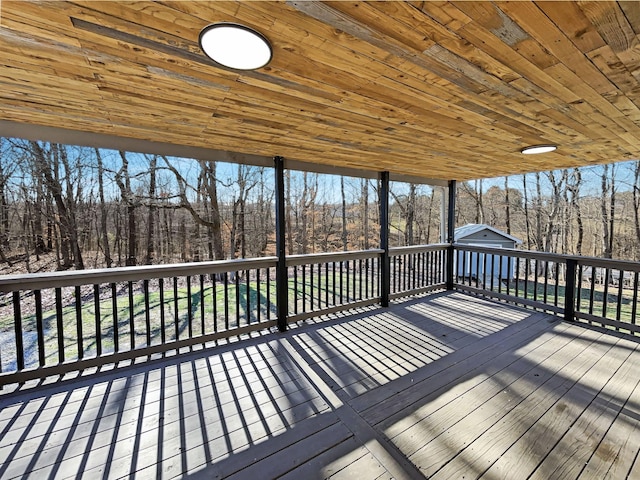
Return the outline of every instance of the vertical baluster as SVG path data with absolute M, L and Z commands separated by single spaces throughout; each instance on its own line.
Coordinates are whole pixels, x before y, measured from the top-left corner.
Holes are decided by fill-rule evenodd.
M 356 259 L 352 260 L 352 283 L 353 281 L 352 288 L 352 299 L 354 302 L 357 298 L 357 288 L 356 283 L 358 274 L 356 264 Z
M 390 282 L 390 293 L 396 293 L 397 291 L 396 281 L 397 277 L 397 264 L 396 260 L 397 256 L 393 255 L 391 256 L 390 257 L 390 277 L 391 275 Z
M 623 288 L 624 272 L 621 268 L 619 271 L 619 279 L 616 309 L 616 319 L 619 323 L 621 319 L 622 302 L 623 294 Z M 616 326 L 616 330 L 620 330 L 617 328 Z
M 365 259 L 365 298 L 369 298 L 369 258 Z
M 503 267 L 504 257 L 501 253 L 498 257 L 498 293 L 502 293 L 503 273 Z
M 332 305 L 334 306 L 337 304 L 336 299 L 337 299 L 336 290 L 337 285 L 336 282 L 336 263 L 334 260 L 332 263 L 332 290 L 333 294 L 332 299 Z
M 596 281 L 596 267 L 592 266 L 591 269 L 591 276 L 589 296 L 589 314 L 593 316 L 594 308 L 595 287 Z
M 99 285 L 94 284 L 93 288 L 94 292 L 95 318 L 96 350 L 96 356 L 99 357 L 102 355 L 102 334 L 101 319 L 100 296 L 100 290 Z
M 257 322 L 260 323 L 261 319 L 261 291 L 260 272 L 260 268 L 256 268 L 256 285 L 257 303 L 256 307 L 257 311 L 256 313 L 257 317 Z M 297 298 L 297 293 L 296 291 L 294 299 L 295 298 Z
M 525 268 L 524 287 L 524 299 L 528 298 L 528 280 L 530 272 L 530 259 L 526 258 Z
M 228 289 L 229 285 L 228 276 L 228 272 L 224 272 L 224 315 L 225 329 L 228 330 L 229 328 L 229 298 Z
M 467 254 L 468 252 L 464 250 L 459 250 L 458 252 L 463 255 L 462 256 L 462 274 L 463 280 L 462 282 L 465 286 L 467 283 L 467 259 L 468 255 Z
M 483 257 L 483 264 L 482 269 L 483 267 L 483 273 L 482 288 L 486 290 L 486 277 L 488 266 L 488 258 L 490 254 L 484 252 Z
M 576 293 L 577 297 L 575 301 L 576 306 L 575 310 L 577 312 L 581 311 L 582 292 L 583 264 L 578 264 L 577 274 Z
M 554 288 L 554 305 L 558 307 L 559 295 L 559 270 L 563 264 L 557 263 L 555 263 L 554 266 L 555 277 Z
M 187 303 L 187 317 L 188 325 L 187 323 L 188 333 L 188 339 L 193 338 L 193 323 L 192 300 L 191 276 L 187 274 L 186 279 L 187 293 L 186 297 Z
M 36 328 L 37 336 L 38 356 L 38 360 L 39 366 L 45 366 L 45 348 L 44 335 L 43 316 L 42 305 L 41 290 L 34 290 L 34 295 L 36 314 Z
M 415 254 L 411 254 L 412 264 L 413 267 L 412 272 L 412 284 L 411 288 L 414 289 L 416 288 L 416 277 L 418 266 L 418 257 L 419 253 L 413 253 Z
M 516 257 L 516 273 L 515 292 L 515 296 L 519 298 L 520 292 L 519 294 L 520 288 L 520 284 L 519 286 L 520 280 L 520 257 Z
M 360 296 L 357 300 L 362 300 L 362 260 L 360 257 L 358 260 L 358 291 Z
M 21 303 L 20 292 L 14 290 L 13 295 L 13 301 L 14 319 L 16 350 L 16 363 L 18 371 L 24 370 L 25 366 L 24 357 L 24 352 L 23 331 L 22 324 Z
M 174 310 L 174 328 L 175 340 L 179 340 L 180 327 L 179 324 L 180 319 L 179 314 L 179 304 L 178 285 L 178 281 L 177 277 L 173 277 L 173 288 Z
M 325 307 L 326 309 L 329 305 L 329 263 L 325 261 Z
M 129 328 L 129 332 L 130 350 L 135 350 L 135 336 L 134 313 L 134 308 L 133 285 L 132 281 L 127 282 L 128 292 L 128 308 Z
M 291 268 L 293 268 L 294 280 L 294 303 L 293 307 L 294 309 L 294 314 L 298 314 L 299 291 L 298 284 L 298 266 L 296 265 Z
M 269 320 L 271 319 L 271 273 L 270 268 L 267 268 L 266 271 L 266 319 Z
M 235 302 L 236 318 L 236 322 L 235 326 L 238 327 L 240 326 L 240 320 L 241 316 L 240 307 L 240 283 L 239 281 L 240 273 L 238 270 L 235 274 Z
M 380 269 L 382 261 L 383 260 L 379 257 L 377 258 L 376 259 L 376 277 L 377 279 L 376 284 L 378 289 L 376 293 L 376 297 L 380 298 L 382 295 L 382 277 L 380 274 Z
M 246 294 L 246 310 L 247 324 L 248 326 L 251 322 L 251 303 L 250 298 L 251 294 L 250 285 L 250 274 L 249 270 L 245 270 L 245 274 Z
M 636 324 L 636 320 L 638 312 L 638 300 L 639 278 L 640 275 L 638 271 L 634 272 L 633 291 L 632 309 L 631 320 L 631 324 Z
M 342 291 L 343 286 L 342 282 L 344 273 L 344 260 L 340 260 L 340 304 L 342 305 L 344 302 L 344 294 L 343 289 Z
M 149 280 L 145 279 L 143 282 L 143 290 L 145 310 L 145 329 L 146 345 L 149 346 L 151 345 L 151 335 L 150 312 L 149 285 Z
M 490 262 L 491 267 L 490 286 L 490 290 L 492 291 L 494 290 L 495 266 L 495 256 L 492 252 L 491 257 L 491 259 L 490 257 L 491 263 Z
M 206 333 L 205 318 L 205 296 L 204 275 L 200 273 L 199 277 L 200 295 L 199 294 L 200 302 L 201 329 L 200 332 L 202 336 Z
M 78 359 L 82 359 L 84 357 L 83 336 L 82 311 L 81 297 L 81 293 L 80 286 L 75 286 L 74 291 L 75 308 L 76 316 L 77 351 Z
M 307 311 L 307 267 L 306 265 L 302 265 L 302 311 L 305 312 Z
M 217 301 L 217 284 L 216 279 L 218 274 L 211 274 L 212 284 L 212 291 L 213 313 L 213 322 L 214 322 L 213 326 L 214 332 L 218 333 L 218 313 L 217 306 L 218 308 Z M 268 272 L 267 273 L 267 282 L 269 281 Z M 269 301 L 269 297 L 267 295 L 267 302 Z
M 546 305 L 547 304 L 548 298 L 548 278 L 549 266 L 549 262 L 545 260 L 544 265 L 544 282 L 543 301 Z M 582 267 L 580 265 L 580 273 Z
M 165 345 L 166 341 L 166 328 L 165 307 L 164 284 L 164 279 L 159 277 L 158 282 L 159 291 L 160 323 L 160 328 L 161 344 Z
M 63 363 L 65 360 L 65 353 L 64 330 L 63 316 L 62 301 L 62 295 L 61 288 L 57 287 L 55 290 L 55 303 L 56 315 L 57 333 L 58 355 L 58 359 L 59 363 Z
M 602 317 L 607 318 L 606 312 L 607 313 L 609 285 L 610 277 L 610 268 L 606 267 L 608 268 L 605 268 L 605 279 L 603 296 L 602 311 Z
M 346 273 L 345 271 L 346 277 L 345 281 L 346 285 L 346 295 L 345 299 L 346 303 L 350 303 L 350 282 L 351 284 L 350 275 L 350 261 L 348 260 L 344 263 L 346 263 Z
M 309 272 L 309 277 L 310 281 L 309 288 L 309 311 L 313 311 L 314 309 L 314 271 L 313 264 L 310 264 L 309 267 L 310 271 Z
M 538 259 L 534 259 L 534 266 L 535 270 L 533 275 L 534 279 L 533 297 L 534 301 L 537 301 L 538 293 L 538 272 L 539 266 Z
M 509 254 L 509 256 L 507 256 L 507 273 L 506 294 L 510 296 L 510 286 L 512 279 L 513 275 L 512 264 L 512 258 Z
M 120 351 L 120 325 L 118 325 L 119 320 L 118 311 L 118 292 L 117 287 L 115 283 L 111 283 L 111 315 L 113 319 L 113 351 L 116 353 Z
M 318 263 L 317 266 L 318 273 L 317 280 L 317 305 L 319 310 L 323 309 L 322 308 L 322 264 Z
M 402 275 L 403 283 L 403 292 L 407 292 L 409 287 L 410 271 L 410 259 L 409 255 L 405 254 L 402 258 L 403 268 L 403 277 Z

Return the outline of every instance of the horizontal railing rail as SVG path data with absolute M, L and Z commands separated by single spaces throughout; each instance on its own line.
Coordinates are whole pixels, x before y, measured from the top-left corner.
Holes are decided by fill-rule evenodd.
M 251 259 L 6 276 L 0 277 L 0 385 L 82 370 L 191 347 L 278 325 L 277 257 Z M 389 298 L 393 299 L 446 288 L 453 272 L 452 286 L 459 290 L 492 297 L 562 315 L 568 320 L 585 322 L 634 334 L 640 333 L 638 321 L 640 263 L 468 245 L 433 244 L 388 249 L 389 270 L 383 275 L 384 251 L 379 249 L 307 255 L 293 255 L 286 258 L 285 281 L 286 293 L 279 298 L 289 304 L 284 311 L 287 323 L 381 302 L 383 282 L 388 281 Z
M 0 276 L 0 386 L 87 369 L 181 349 L 277 326 L 277 257 L 261 258 L 206 262 Z M 286 257 L 288 316 L 289 323 L 343 310 L 380 303 L 381 297 L 383 249 L 290 256 Z M 394 267 L 391 278 L 394 296 L 405 296 L 435 288 L 443 284 L 443 254 L 446 244 L 392 249 L 390 257 Z
M 432 244 L 415 246 L 389 248 L 390 264 L 390 298 L 394 299 L 445 288 L 446 282 L 446 272 L 447 250 L 450 244 Z
M 518 250 L 455 244 L 455 287 L 461 290 L 490 296 L 562 315 L 568 320 L 584 322 L 633 334 L 640 334 L 640 328 L 638 324 L 640 263 L 636 262 Z
M 289 309 L 288 322 L 290 323 L 347 309 L 370 305 L 380 302 L 380 264 L 383 250 L 372 249 L 370 250 L 288 256 L 287 261 L 289 284 Z
M 63 272 L 0 277 L 0 385 L 72 372 L 206 343 L 275 325 L 275 257 L 253 259 Z

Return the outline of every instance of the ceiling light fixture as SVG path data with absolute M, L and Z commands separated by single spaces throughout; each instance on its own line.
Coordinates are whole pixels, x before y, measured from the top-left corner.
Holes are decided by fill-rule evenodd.
M 521 149 L 521 154 L 535 154 L 546 153 L 554 151 L 557 149 L 557 145 L 535 145 L 533 146 L 529 146 Z
M 238 24 L 224 22 L 208 25 L 202 30 L 199 36 L 199 43 L 202 50 L 211 60 L 224 67 L 237 70 L 253 70 L 258 69 L 268 64 L 272 57 L 272 50 L 269 41 L 260 33 L 246 26 Z

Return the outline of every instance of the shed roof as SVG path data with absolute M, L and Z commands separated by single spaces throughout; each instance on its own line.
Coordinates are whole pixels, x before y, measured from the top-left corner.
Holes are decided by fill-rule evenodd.
M 489 230 L 505 238 L 518 244 L 522 244 L 522 240 L 508 234 L 496 228 L 489 225 L 483 224 L 469 224 L 456 228 L 454 234 L 454 241 L 458 241 L 462 239 L 484 230 Z

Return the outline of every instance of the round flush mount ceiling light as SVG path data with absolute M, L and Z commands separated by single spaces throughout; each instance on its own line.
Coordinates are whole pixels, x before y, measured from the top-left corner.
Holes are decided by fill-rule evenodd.
M 547 153 L 557 150 L 557 145 L 539 145 L 529 146 L 521 149 L 521 154 L 536 154 Z
M 268 64 L 272 57 L 272 50 L 269 41 L 260 33 L 244 25 L 224 22 L 208 25 L 201 32 L 199 36 L 199 43 L 202 50 L 211 60 L 224 67 L 237 70 L 251 70 L 258 69 Z

